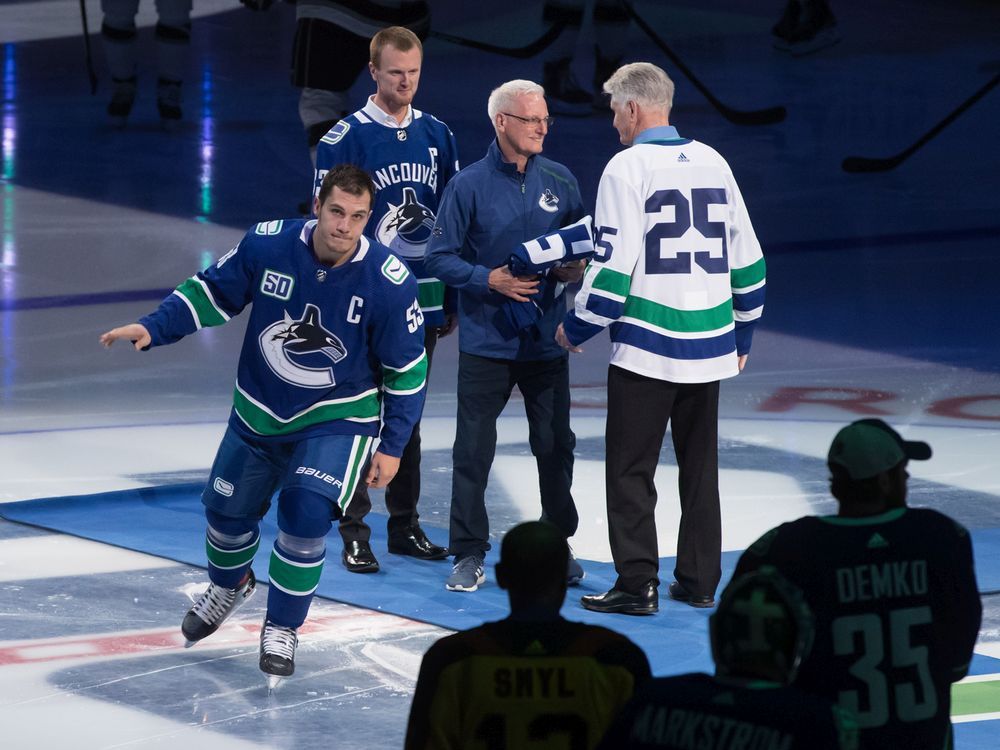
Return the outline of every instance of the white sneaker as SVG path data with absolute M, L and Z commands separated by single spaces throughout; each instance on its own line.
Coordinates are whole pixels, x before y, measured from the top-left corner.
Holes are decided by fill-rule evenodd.
M 585 577 L 585 572 L 580 564 L 577 560 L 571 548 L 570 547 L 567 568 L 567 586 L 577 586 Z
M 453 570 L 446 582 L 446 589 L 452 591 L 473 592 L 477 590 L 479 585 L 485 583 L 484 564 L 484 556 L 476 554 L 471 554 L 458 559 L 454 565 Z

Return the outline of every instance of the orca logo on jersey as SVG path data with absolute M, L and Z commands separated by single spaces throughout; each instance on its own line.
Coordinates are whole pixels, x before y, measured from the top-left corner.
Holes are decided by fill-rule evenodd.
M 311 303 L 306 305 L 301 319 L 293 320 L 286 310 L 283 319 L 274 323 L 263 330 L 259 337 L 260 349 L 269 366 L 276 375 L 286 382 L 306 388 L 328 388 L 336 383 L 331 367 L 311 367 L 306 363 L 321 362 L 325 358 L 337 364 L 347 356 L 347 349 L 338 337 L 323 327 L 319 308 Z
M 435 223 L 435 215 L 430 209 L 419 202 L 414 187 L 403 187 L 403 204 L 396 206 L 390 203 L 387 211 L 379 221 L 375 233 L 377 240 L 405 257 L 421 257 Z
M 553 213 L 558 210 L 559 199 L 550 189 L 546 188 L 544 192 L 539 198 L 538 205 L 547 212 Z

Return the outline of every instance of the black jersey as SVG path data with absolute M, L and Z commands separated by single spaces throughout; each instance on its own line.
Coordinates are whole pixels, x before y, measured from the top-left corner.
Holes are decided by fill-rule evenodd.
M 421 666 L 410 715 L 405 748 L 409 750 L 445 749 L 522 750 L 562 747 L 589 750 L 594 747 L 620 709 L 632 695 L 636 685 L 649 681 L 650 671 L 644 652 L 627 638 L 603 627 L 561 620 L 527 623 L 506 619 L 442 638 L 427 651 Z
M 980 625 L 981 609 L 974 572 L 971 541 L 967 530 L 941 513 L 927 509 L 902 508 L 866 518 L 808 517 L 776 527 L 758 540 L 738 560 L 735 576 L 771 564 L 802 590 L 816 617 L 816 637 L 811 653 L 803 662 L 794 684 L 804 690 L 825 696 L 856 715 L 863 748 L 947 748 L 950 735 L 950 685 L 966 674 Z
M 641 688 L 615 721 L 600 745 L 601 750 L 734 750 L 738 748 L 772 748 L 784 750 L 851 750 L 857 746 L 857 733 L 852 719 L 828 700 L 787 686 L 763 682 L 749 683 L 726 680 L 701 673 L 692 673 L 672 677 L 658 678 Z

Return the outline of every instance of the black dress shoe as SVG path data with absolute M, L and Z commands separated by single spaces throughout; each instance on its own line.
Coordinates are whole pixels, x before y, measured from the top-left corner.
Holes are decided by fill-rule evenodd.
M 694 595 L 677 582 L 675 581 L 668 586 L 668 594 L 670 598 L 676 601 L 684 603 L 696 608 L 708 608 L 714 606 L 715 602 L 714 598 L 710 596 L 698 595 Z
M 652 614 L 658 612 L 658 603 L 657 586 L 652 580 L 643 585 L 639 594 L 631 594 L 616 588 L 611 589 L 603 594 L 583 596 L 580 602 L 584 608 L 597 612 L 630 614 L 635 615 Z
M 388 549 L 390 553 L 409 556 L 425 560 L 440 560 L 448 557 L 448 549 L 432 543 L 419 525 L 413 525 L 406 528 L 401 532 L 393 532 L 388 539 Z
M 346 542 L 342 555 L 342 560 L 345 567 L 349 572 L 358 573 L 373 573 L 379 571 L 379 564 L 372 551 L 368 541 L 358 540 Z

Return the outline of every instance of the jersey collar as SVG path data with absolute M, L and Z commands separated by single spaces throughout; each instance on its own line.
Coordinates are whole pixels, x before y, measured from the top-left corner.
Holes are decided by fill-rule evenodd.
M 374 95 L 371 95 L 362 110 L 372 121 L 387 127 L 394 128 L 406 128 L 411 124 L 415 116 L 415 111 L 412 105 L 408 106 L 407 113 L 401 121 L 398 121 L 375 104 Z
M 648 128 L 637 135 L 633 141 L 633 145 L 637 145 L 642 143 L 672 141 L 686 141 L 679 135 L 675 127 L 667 125 Z

